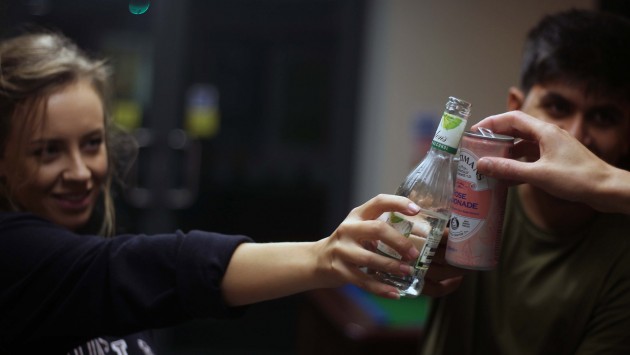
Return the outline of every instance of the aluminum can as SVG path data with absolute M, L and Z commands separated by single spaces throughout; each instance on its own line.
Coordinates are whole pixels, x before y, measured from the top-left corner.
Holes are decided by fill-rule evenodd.
M 491 270 L 495 268 L 498 262 L 501 248 L 501 236 L 508 186 L 505 181 L 494 179 L 477 172 L 477 163 L 480 158 L 489 156 L 511 158 L 514 138 L 510 136 L 495 134 L 485 128 L 478 132 L 464 132 L 459 152 L 459 159 L 452 202 L 452 207 L 446 253 L 446 259 L 449 264 L 463 268 L 477 270 Z

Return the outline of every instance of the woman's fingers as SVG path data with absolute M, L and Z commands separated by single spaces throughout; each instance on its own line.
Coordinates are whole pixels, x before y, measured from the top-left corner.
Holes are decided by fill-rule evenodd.
M 347 221 L 341 224 L 336 232 L 337 239 L 342 242 L 349 240 L 360 245 L 368 244 L 373 246 L 379 240 L 392 248 L 406 260 L 415 258 L 420 254 L 418 250 L 409 239 L 405 237 L 386 222 L 378 220 L 370 220 L 368 221 Z
M 383 213 L 395 211 L 408 215 L 416 215 L 419 211 L 419 207 L 406 197 L 386 194 L 379 194 L 362 205 L 353 209 L 349 216 L 362 220 L 373 220 L 379 218 Z
M 366 291 L 379 296 L 387 298 L 396 299 L 400 298 L 399 292 L 395 287 L 378 281 L 372 276 L 363 272 L 358 268 L 349 266 L 349 267 L 344 268 L 344 277 L 352 284 Z
M 338 253 L 339 259 L 345 265 L 353 265 L 354 268 L 359 267 L 365 267 L 371 270 L 375 270 L 400 275 L 409 275 L 413 271 L 411 266 L 399 260 L 379 254 L 379 253 L 367 250 L 359 246 L 353 247 L 341 248 Z

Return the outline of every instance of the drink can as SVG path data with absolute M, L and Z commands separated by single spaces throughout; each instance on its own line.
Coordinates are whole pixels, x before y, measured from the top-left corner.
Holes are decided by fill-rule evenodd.
M 500 252 L 502 227 L 508 188 L 507 183 L 478 173 L 477 168 L 477 163 L 480 158 L 489 156 L 511 158 L 514 138 L 510 136 L 495 134 L 486 129 L 482 129 L 478 132 L 465 132 L 461 143 L 457 168 L 457 174 L 452 202 L 452 211 L 446 253 L 446 259 L 449 264 L 463 268 L 477 270 L 491 270 L 495 268 L 498 262 Z

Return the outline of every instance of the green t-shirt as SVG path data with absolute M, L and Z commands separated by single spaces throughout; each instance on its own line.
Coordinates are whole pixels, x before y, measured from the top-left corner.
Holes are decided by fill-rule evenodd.
M 511 191 L 505 216 L 500 263 L 495 271 L 469 273 L 456 293 L 434 301 L 431 318 L 420 352 L 426 355 L 449 354 L 555 354 L 630 354 L 630 217 L 616 214 L 598 214 L 575 234 L 551 234 L 536 227 L 525 215 L 516 194 Z

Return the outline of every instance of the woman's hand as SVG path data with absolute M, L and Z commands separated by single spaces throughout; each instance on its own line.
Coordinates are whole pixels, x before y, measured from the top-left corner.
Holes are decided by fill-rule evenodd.
M 234 306 L 248 304 L 281 297 L 313 289 L 337 287 L 350 283 L 370 292 L 384 297 L 398 299 L 399 295 L 397 288 L 378 281 L 364 271 L 367 269 L 403 275 L 409 275 L 413 269 L 405 262 L 418 258 L 419 252 L 410 241 L 379 217 L 387 212 L 396 212 L 411 216 L 419 213 L 419 207 L 405 197 L 382 194 L 355 208 L 330 236 L 315 242 L 257 243 L 245 243 L 237 247 L 227 268 L 221 287 L 227 303 Z M 455 289 L 459 282 L 449 267 L 442 265 L 443 251 L 436 257 L 434 272 L 430 266 L 424 293 L 430 296 L 441 296 Z M 381 255 L 369 250 L 380 239 L 404 257 L 401 261 Z
M 348 216 L 330 236 L 319 241 L 315 245 L 318 258 L 317 265 L 318 274 L 322 282 L 321 287 L 336 287 L 347 283 L 351 283 L 369 292 L 388 298 L 398 298 L 398 290 L 394 287 L 380 282 L 364 272 L 363 268 L 391 273 L 409 275 L 412 270 L 408 264 L 370 251 L 366 247 L 380 240 L 387 244 L 403 256 L 403 260 L 415 259 L 420 253 L 412 243 L 384 221 L 378 219 L 383 213 L 394 211 L 411 216 L 419 213 L 419 207 L 405 197 L 381 194 L 373 198 L 364 204 L 352 210 Z
M 418 258 L 419 252 L 408 238 L 403 238 L 399 232 L 382 220 L 377 220 L 384 212 L 395 211 L 411 216 L 417 214 L 419 208 L 406 198 L 392 195 L 379 195 L 365 204 L 354 209 L 331 236 L 320 241 L 322 249 L 320 263 L 322 272 L 332 275 L 326 278 L 333 280 L 339 280 L 340 284 L 349 282 L 369 292 L 388 298 L 399 298 L 399 293 L 395 287 L 382 283 L 360 270 L 361 267 L 390 273 L 409 275 L 413 269 L 405 262 Z M 447 264 L 445 260 L 445 252 L 448 230 L 446 230 L 438 250 L 432 261 L 425 279 L 425 283 L 422 293 L 432 297 L 441 297 L 455 290 L 461 282 L 463 276 L 467 271 Z M 403 258 L 403 262 L 367 250 L 365 246 L 372 246 L 378 239 L 396 250 Z

